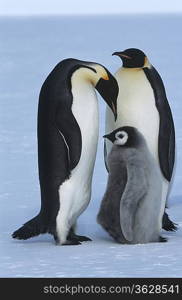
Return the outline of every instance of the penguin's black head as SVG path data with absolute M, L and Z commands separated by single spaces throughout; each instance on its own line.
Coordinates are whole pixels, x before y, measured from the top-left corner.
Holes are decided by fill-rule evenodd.
M 134 48 L 129 48 L 124 51 L 120 52 L 115 52 L 111 55 L 116 55 L 120 57 L 122 59 L 123 63 L 123 67 L 128 68 L 143 68 L 146 63 L 147 58 L 144 52 L 138 49 Z
M 108 139 L 114 144 L 119 146 L 128 147 L 137 147 L 140 143 L 142 139 L 142 137 L 138 130 L 134 127 L 126 126 L 122 127 L 121 127 L 108 134 L 103 136 L 103 137 Z
M 106 80 L 101 77 L 95 87 L 101 96 L 102 96 L 105 101 L 109 106 L 114 114 L 115 118 L 116 121 L 117 117 L 117 99 L 119 91 L 118 83 L 111 73 L 105 68 L 106 71 L 108 76 L 108 80 Z
M 117 98 L 119 91 L 119 89 L 117 81 L 114 77 L 103 65 L 94 62 L 78 61 L 80 60 L 71 59 L 67 59 L 67 61 L 70 65 L 70 61 L 72 64 L 72 66 L 69 71 L 70 84 L 69 89 L 71 89 L 71 79 L 74 74 L 79 72 L 80 76 L 80 80 L 85 80 L 91 83 L 103 98 L 104 100 L 111 109 L 114 115 L 116 121 L 117 117 Z

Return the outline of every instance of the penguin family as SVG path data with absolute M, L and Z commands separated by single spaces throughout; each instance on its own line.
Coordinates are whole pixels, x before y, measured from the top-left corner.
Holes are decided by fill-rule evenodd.
M 162 223 L 162 216 L 165 221 L 163 227 L 167 230 L 176 230 L 175 225 L 164 211 L 170 182 L 172 177 L 175 155 L 175 136 L 173 119 L 161 77 L 140 49 L 128 49 L 122 52 L 115 52 L 123 61 L 123 65 L 114 76 L 100 63 L 82 61 L 75 59 L 65 59 L 56 65 L 43 84 L 39 95 L 37 136 L 38 140 L 38 161 L 41 198 L 41 206 L 39 214 L 26 223 L 12 234 L 12 238 L 27 239 L 45 233 L 52 234 L 57 245 L 78 245 L 85 241 L 90 241 L 89 237 L 77 235 L 75 231 L 77 219 L 87 207 L 91 198 L 91 188 L 98 141 L 99 121 L 98 103 L 96 89 L 107 104 L 106 115 L 106 138 L 104 155 L 106 166 L 109 171 L 108 184 L 101 206 L 97 221 L 120 243 L 140 243 L 164 241 L 160 234 Z

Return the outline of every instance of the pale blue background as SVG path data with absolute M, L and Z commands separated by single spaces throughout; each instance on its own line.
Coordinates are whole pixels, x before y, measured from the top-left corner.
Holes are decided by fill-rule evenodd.
M 182 277 L 182 168 L 182 61 L 181 57 L 182 49 L 182 16 L 162 14 L 154 15 L 118 15 L 90 17 L 85 16 L 87 9 L 82 17 L 77 16 L 63 17 L 0 17 L 0 24 L 0 277 Z M 100 132 L 97 158 L 94 172 L 92 196 L 90 205 L 80 218 L 78 224 L 78 233 L 90 236 L 94 242 L 83 243 L 79 246 L 60 247 L 55 245 L 52 237 L 47 234 L 25 241 L 12 240 L 11 233 L 39 212 L 40 204 L 40 197 L 37 162 L 37 139 L 36 135 L 38 98 L 41 85 L 49 73 L 60 60 L 70 57 L 102 63 L 113 73 L 121 66 L 121 62 L 118 58 L 111 55 L 114 51 L 123 50 L 129 47 L 137 47 L 146 52 L 150 61 L 159 71 L 164 81 L 168 97 L 173 114 L 176 130 L 177 156 L 177 165 L 170 197 L 168 213 L 173 220 L 179 224 L 179 230 L 175 233 L 162 232 L 169 239 L 168 243 L 156 243 L 144 245 L 120 245 L 115 243 L 101 228 L 96 222 L 96 217 L 106 184 L 107 176 L 104 165 L 103 156 L 103 144 L 105 104 L 99 96 L 100 118 Z M 68 12 L 66 5 L 71 1 L 30 1 L 6 1 L 0 1 L 0 13 L 26 14 L 58 12 Z M 113 12 L 121 12 L 123 1 L 105 1 L 102 11 Z M 141 11 L 156 1 L 129 1 L 134 11 Z M 153 8 L 157 7 L 158 11 L 163 12 L 169 7 L 169 1 L 157 1 Z M 96 1 L 96 6 L 92 5 L 92 13 L 101 11 L 101 1 Z M 72 1 L 77 7 L 77 12 L 82 12 L 79 1 Z M 172 9 L 176 8 L 174 4 L 182 1 L 172 1 Z M 116 10 L 114 2 L 121 3 Z M 88 8 L 88 3 L 84 0 L 84 6 Z
M 94 0 L 90 1 L 82 0 L 15 0 L 0 0 L 0 14 L 5 15 L 9 14 L 12 15 L 51 14 L 109 14 L 118 13 L 116 14 L 125 13 L 174 13 L 178 13 L 182 12 L 182 0 L 149 0 L 151 1 L 143 0 L 129 0 L 131 1 L 123 0 Z

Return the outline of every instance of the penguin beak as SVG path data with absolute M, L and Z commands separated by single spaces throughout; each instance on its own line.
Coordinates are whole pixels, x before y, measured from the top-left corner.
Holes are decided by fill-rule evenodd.
M 101 79 L 108 80 L 109 80 L 109 77 L 107 73 L 101 77 L 103 78 Z
M 99 81 L 95 87 L 99 93 L 100 94 L 111 109 L 114 115 L 116 122 L 117 116 L 117 100 L 119 89 L 118 85 L 116 80 L 108 70 L 107 69 L 108 79 L 106 80 L 105 81 L 102 77 Z
M 103 136 L 103 138 L 107 138 L 109 140 L 113 143 L 114 143 L 114 137 L 112 133 L 108 134 L 107 134 Z
M 122 60 L 122 58 L 131 59 L 133 59 L 131 57 L 127 55 L 123 52 L 115 52 L 111 55 L 115 56 L 113 55 L 119 56 Z

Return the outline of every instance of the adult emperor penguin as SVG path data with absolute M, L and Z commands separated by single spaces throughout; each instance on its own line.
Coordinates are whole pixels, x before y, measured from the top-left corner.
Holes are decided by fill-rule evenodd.
M 74 231 L 75 224 L 78 217 L 85 209 L 90 201 L 92 176 L 95 161 L 98 138 L 98 126 L 99 122 L 97 98 L 95 89 L 101 94 L 116 116 L 116 101 L 118 93 L 118 87 L 117 82 L 107 69 L 100 64 L 72 59 L 66 59 L 59 63 L 48 76 L 43 85 L 40 92 L 38 112 L 38 154 L 39 176 L 41 192 L 41 208 L 38 215 L 26 223 L 19 229 L 12 234 L 13 238 L 22 239 L 26 239 L 47 232 L 53 234 L 57 244 L 66 245 L 73 245 L 80 244 L 80 241 L 89 240 L 87 237 L 76 235 Z
M 161 173 L 153 156 L 150 152 L 143 136 L 135 127 L 125 126 L 115 130 L 109 134 L 103 136 L 113 143 L 112 149 L 108 156 L 108 167 L 109 171 L 107 187 L 100 208 L 97 220 L 104 228 L 117 242 L 130 244 L 154 242 L 163 242 L 167 240 L 160 236 L 162 217 L 160 213 L 162 202 L 161 193 L 162 195 L 162 178 Z
M 123 67 L 119 68 L 115 75 L 119 86 L 119 93 L 117 101 L 117 106 L 118 116 L 116 122 L 110 109 L 107 109 L 106 114 L 106 133 L 111 131 L 120 126 L 134 126 L 144 135 L 150 151 L 157 161 L 163 177 L 163 207 L 160 214 L 163 214 L 165 207 L 169 186 L 172 176 L 175 157 L 175 133 L 172 115 L 169 104 L 167 100 L 166 94 L 163 82 L 157 70 L 152 66 L 144 52 L 138 49 L 132 48 L 121 52 L 116 52 L 112 54 L 121 57 L 123 63 Z M 176 230 L 176 226 L 168 217 L 167 213 L 164 214 L 162 227 L 166 230 Z M 105 147 L 105 158 L 110 150 L 109 142 L 107 140 Z

